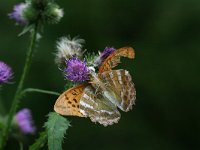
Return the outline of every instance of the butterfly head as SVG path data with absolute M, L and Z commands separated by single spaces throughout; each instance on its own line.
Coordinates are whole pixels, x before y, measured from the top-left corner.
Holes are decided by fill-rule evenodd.
M 93 66 L 89 66 L 88 68 L 90 72 L 91 73 L 95 73 L 95 68 Z

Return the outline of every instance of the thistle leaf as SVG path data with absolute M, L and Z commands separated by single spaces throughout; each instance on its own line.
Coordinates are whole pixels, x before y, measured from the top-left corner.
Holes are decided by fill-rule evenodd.
M 34 144 L 29 147 L 29 150 L 38 150 L 43 147 L 46 143 L 47 139 L 47 132 L 45 131 L 43 132 L 41 132 L 39 137 L 35 142 Z
M 25 26 L 22 32 L 17 35 L 20 36 L 21 36 L 30 31 L 34 28 L 34 25 L 32 24 L 30 25 Z
M 45 124 L 46 130 L 47 131 L 48 145 L 49 150 L 62 150 L 62 142 L 67 129 L 68 129 L 70 125 L 69 121 L 65 118 L 54 112 L 50 112 L 48 115 L 48 120 Z

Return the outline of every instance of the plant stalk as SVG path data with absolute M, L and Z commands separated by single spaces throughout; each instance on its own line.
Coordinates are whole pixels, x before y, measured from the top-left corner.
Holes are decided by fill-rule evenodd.
M 33 88 L 26 88 L 28 89 L 24 89 L 21 93 L 21 96 L 25 95 L 27 92 L 35 92 L 47 94 L 59 96 L 60 94 L 60 93 L 52 91 L 45 90 Z
M 33 56 L 35 44 L 36 42 L 37 34 L 38 24 L 35 24 L 35 26 L 33 32 L 31 36 L 31 39 L 30 46 L 27 52 L 24 68 L 18 85 L 17 88 L 16 93 L 15 93 L 9 114 L 7 122 L 7 126 L 5 128 L 3 132 L 2 139 L 2 140 L 0 144 L 0 150 L 3 150 L 4 147 L 8 137 L 9 132 L 13 118 L 17 109 L 18 104 L 20 101 L 21 95 L 20 95 L 24 85 L 24 82 L 29 71 Z

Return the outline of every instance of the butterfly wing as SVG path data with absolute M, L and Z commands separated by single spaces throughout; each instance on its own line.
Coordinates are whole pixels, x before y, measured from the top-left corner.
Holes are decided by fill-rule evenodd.
M 69 89 L 60 95 L 57 100 L 54 106 L 54 110 L 58 113 L 62 115 L 70 115 L 75 116 L 84 117 L 82 113 L 80 111 L 80 100 L 82 93 L 83 95 L 84 88 L 87 86 L 85 85 L 80 85 Z
M 115 103 L 121 110 L 125 111 L 129 111 L 132 107 L 133 104 L 135 104 L 136 95 L 136 91 L 133 83 L 132 80 L 131 76 L 128 71 L 121 69 L 120 70 L 116 70 L 106 71 L 101 74 L 99 74 L 99 76 L 103 82 L 107 84 L 108 85 L 106 85 L 108 89 L 112 89 L 120 98 L 120 99 L 117 98 L 111 101 L 116 101 Z
M 121 56 L 131 58 L 129 59 L 133 59 L 135 56 L 135 54 L 133 48 L 129 47 L 124 47 L 116 50 L 112 53 L 104 60 L 99 69 L 99 73 L 103 73 L 104 71 L 108 71 L 115 67 L 116 66 L 120 63 L 120 58 Z
M 108 100 L 104 98 L 101 94 L 95 94 L 95 89 L 90 85 L 85 88 L 82 96 L 80 102 L 80 111 L 84 116 L 89 117 L 90 117 L 91 121 L 95 122 L 99 122 L 101 124 L 105 126 L 110 125 L 114 124 L 112 123 L 117 123 L 120 118 L 120 114 L 115 105 Z

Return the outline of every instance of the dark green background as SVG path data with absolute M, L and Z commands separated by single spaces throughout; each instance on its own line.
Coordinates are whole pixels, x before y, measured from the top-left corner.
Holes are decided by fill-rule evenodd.
M 105 128 L 101 125 L 92 123 L 89 119 L 85 119 L 73 117 L 67 117 L 71 122 L 72 126 L 67 132 L 63 148 L 73 150 L 78 149 L 119 150 L 123 149 L 144 150 L 196 150 L 200 148 L 200 102 L 199 98 L 200 72 L 199 64 L 200 50 L 200 0 L 89 0 L 59 0 L 58 3 L 65 11 L 65 16 L 58 25 L 45 25 L 43 36 L 35 54 L 33 63 L 26 83 L 26 87 L 34 87 L 61 92 L 66 82 L 54 62 L 55 42 L 59 37 L 70 34 L 72 37 L 78 35 L 86 40 L 85 48 L 91 51 L 103 50 L 107 46 L 113 46 L 117 48 L 125 46 L 132 46 L 136 52 L 136 59 L 132 61 L 124 59 L 120 67 L 128 69 L 133 77 L 137 92 L 137 98 L 136 105 L 133 110 L 127 113 L 122 112 L 122 116 L 119 123 Z M 29 42 L 29 36 L 17 37 L 17 34 L 22 31 L 22 27 L 14 25 L 14 21 L 10 20 L 7 15 L 12 9 L 13 5 L 21 1 L 13 0 L 5 1 L 0 1 L 0 59 L 8 63 L 14 69 L 14 84 L 6 85 L 3 90 L 4 101 L 8 111 L 24 63 L 25 55 Z M 48 111 L 53 111 L 53 106 L 57 97 L 37 93 L 26 95 L 19 108 L 27 107 L 31 109 L 38 131 L 43 131 L 42 127 L 47 118 Z M 8 142 L 15 144 L 9 145 L 6 149 L 19 149 L 14 139 Z M 38 135 L 27 137 L 31 139 L 26 142 L 31 144 Z

